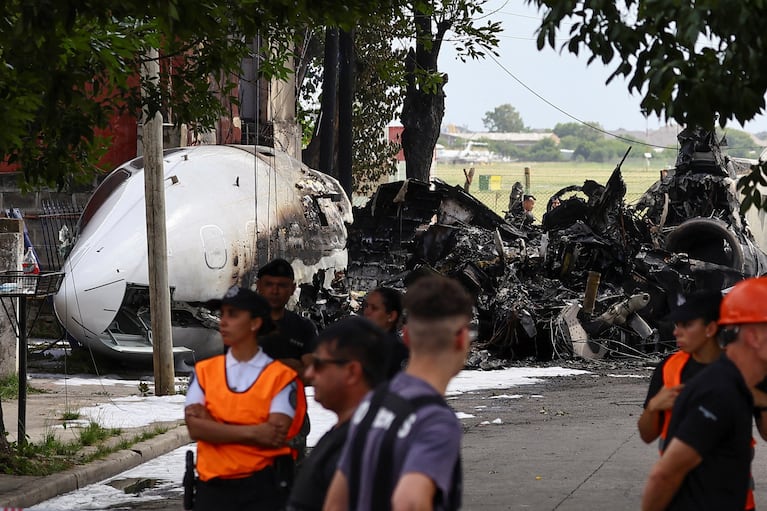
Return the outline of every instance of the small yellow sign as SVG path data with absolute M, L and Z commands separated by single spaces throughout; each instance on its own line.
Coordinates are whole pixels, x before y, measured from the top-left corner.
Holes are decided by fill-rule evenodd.
M 502 180 L 502 176 L 500 175 L 491 175 L 490 177 L 489 188 L 491 191 L 497 191 L 501 190 Z

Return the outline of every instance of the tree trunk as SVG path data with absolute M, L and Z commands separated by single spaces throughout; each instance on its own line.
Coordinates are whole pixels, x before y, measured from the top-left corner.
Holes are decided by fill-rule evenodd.
M 445 108 L 445 95 L 441 84 L 436 93 L 427 93 L 420 89 L 408 93 L 405 98 L 401 119 L 404 128 L 401 139 L 406 162 L 406 177 L 429 182 L 434 150 L 438 139 Z
M 320 153 L 318 170 L 334 177 L 338 178 L 338 168 L 334 165 L 335 155 L 337 126 L 336 122 L 337 108 L 337 87 L 339 56 L 339 29 L 328 27 L 326 31 L 324 62 L 323 88 L 321 100 L 321 115 L 319 123 Z
M 7 440 L 3 414 L 2 406 L 0 402 L 0 460 L 4 456 L 10 452 L 10 446 Z
M 438 75 L 437 61 L 444 36 L 451 26 L 452 20 L 443 20 L 436 23 L 436 31 L 432 33 L 433 21 L 429 10 L 414 4 L 413 9 L 416 34 L 415 49 L 411 48 L 406 58 L 405 67 L 407 85 L 401 118 L 404 128 L 401 139 L 406 162 L 406 177 L 425 181 L 429 180 L 434 151 L 439 135 L 445 108 L 445 99 L 444 86 L 447 82 L 447 74 Z
M 340 184 L 350 198 L 351 197 L 353 181 L 352 177 L 353 157 L 353 108 L 354 86 L 354 29 L 350 31 L 341 31 L 339 37 L 339 51 L 340 55 L 338 89 L 338 110 L 339 120 L 337 124 L 338 134 L 338 172 Z

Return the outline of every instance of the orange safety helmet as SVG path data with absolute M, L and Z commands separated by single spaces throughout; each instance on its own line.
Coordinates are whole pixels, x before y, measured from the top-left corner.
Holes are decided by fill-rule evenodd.
M 767 277 L 756 277 L 744 280 L 735 285 L 723 298 L 720 308 L 720 317 L 718 321 L 718 325 L 733 325 L 749 323 L 767 323 Z

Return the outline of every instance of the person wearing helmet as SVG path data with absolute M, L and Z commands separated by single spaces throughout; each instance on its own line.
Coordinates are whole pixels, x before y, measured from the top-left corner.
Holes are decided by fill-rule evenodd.
M 648 444 L 659 438 L 658 451 L 662 454 L 666 446 L 668 429 L 671 419 L 671 411 L 676 398 L 686 383 L 708 365 L 718 359 L 722 351 L 716 337 L 722 294 L 720 290 L 714 291 L 698 291 L 681 298 L 681 302 L 671 312 L 667 318 L 674 323 L 674 335 L 679 349 L 664 359 L 653 373 L 644 406 L 644 410 L 638 421 L 638 427 L 642 440 Z M 747 493 L 745 511 L 751 511 L 755 509 L 753 490 L 750 484 Z
M 724 337 L 731 339 L 720 358 L 713 362 L 685 385 L 675 400 L 667 435 L 668 443 L 660 459 L 651 469 L 642 499 L 642 510 L 700 510 L 745 509 L 751 459 L 751 416 L 755 405 L 751 389 L 767 376 L 767 310 L 764 306 L 767 301 L 767 278 L 751 278 L 738 283 L 722 300 L 718 324 L 729 332 Z

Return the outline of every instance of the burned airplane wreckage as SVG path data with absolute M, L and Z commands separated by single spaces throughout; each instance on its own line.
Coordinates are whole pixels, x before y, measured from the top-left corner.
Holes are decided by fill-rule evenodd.
M 605 185 L 590 180 L 560 190 L 549 199 L 549 209 L 538 226 L 510 214 L 504 219 L 459 187 L 411 180 L 382 185 L 364 207 L 354 209 L 338 182 L 273 149 L 238 146 L 205 146 L 168 150 L 165 159 L 173 343 L 177 368 L 221 350 L 216 317 L 205 305 L 235 282 L 251 286 L 258 266 L 277 253 L 291 261 L 301 290 L 297 308 L 321 326 L 357 310 L 355 295 L 385 284 L 403 290 L 418 274 L 436 273 L 458 278 L 477 298 L 478 341 L 467 365 L 485 368 L 499 367 L 509 360 L 569 357 L 600 358 L 610 354 L 642 356 L 662 351 L 672 338 L 672 325 L 663 320 L 679 294 L 701 288 L 726 288 L 745 277 L 767 273 L 767 256 L 757 248 L 739 207 L 734 162 L 722 154 L 713 136 L 687 129 L 679 135 L 681 149 L 675 166 L 633 206 L 624 203 L 626 188 L 618 165 Z M 117 168 L 99 187 L 79 220 L 76 242 L 64 266 L 66 277 L 54 301 L 57 315 L 72 339 L 96 352 L 127 362 L 150 362 L 152 352 L 143 221 L 143 160 L 139 158 Z
M 166 216 L 173 350 L 176 370 L 189 371 L 190 363 L 222 351 L 217 318 L 206 302 L 221 297 L 232 284 L 253 285 L 258 268 L 278 253 L 291 262 L 298 282 L 311 282 L 329 288 L 337 272 L 343 273 L 347 265 L 346 227 L 352 220 L 351 203 L 336 179 L 312 169 L 281 151 L 263 146 L 205 145 L 165 150 L 164 157 Z M 120 166 L 108 175 L 93 194 L 77 224 L 75 242 L 63 267 L 65 278 L 54 299 L 55 312 L 71 339 L 92 352 L 127 363 L 150 364 L 153 356 L 145 221 L 144 158 L 136 158 Z
M 564 188 L 552 196 L 540 226 L 528 226 L 512 217 L 502 218 L 463 190 L 436 180 L 430 184 L 413 180 L 382 185 L 364 207 L 356 210 L 348 241 L 349 259 L 347 278 L 350 289 L 368 290 L 382 284 L 404 289 L 419 273 L 438 273 L 458 279 L 477 296 L 478 343 L 468 365 L 489 368 L 501 365 L 506 360 L 536 359 L 541 360 L 571 356 L 595 359 L 611 354 L 642 357 L 673 346 L 672 325 L 664 319 L 680 294 L 699 289 L 724 289 L 746 277 L 767 273 L 767 257 L 756 245 L 739 207 L 734 163 L 722 154 L 713 135 L 699 130 L 684 130 L 679 134 L 680 149 L 676 164 L 631 207 L 624 200 L 626 190 L 619 164 L 605 185 L 588 180 L 581 185 Z M 552 208 L 553 198 L 559 199 L 560 206 Z

